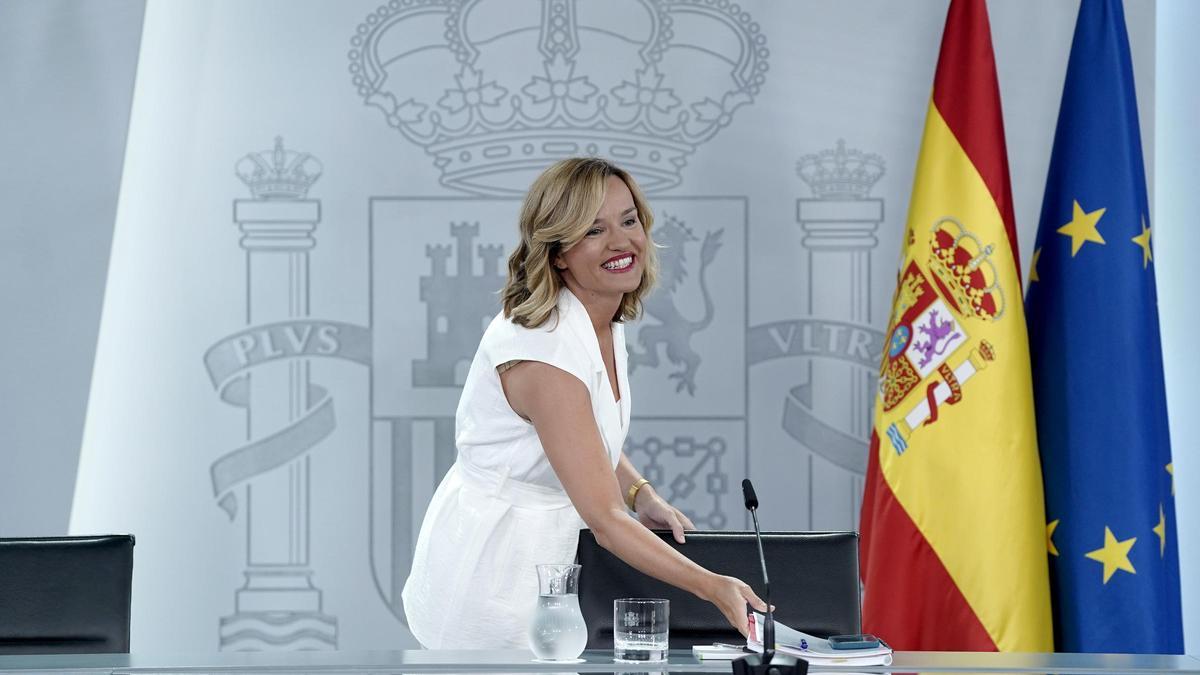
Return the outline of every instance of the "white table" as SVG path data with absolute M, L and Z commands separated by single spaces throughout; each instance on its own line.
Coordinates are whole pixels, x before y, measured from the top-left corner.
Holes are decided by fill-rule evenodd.
M 621 664 L 613 662 L 609 651 L 585 651 L 585 663 L 569 665 L 537 663 L 529 651 L 430 651 L 412 650 L 364 652 L 227 652 L 198 654 L 176 653 L 157 654 L 0 656 L 0 673 L 99 673 L 119 675 L 229 673 L 295 673 L 345 674 L 389 673 L 433 674 L 467 673 L 729 673 L 729 661 L 697 661 L 688 650 L 671 650 L 669 662 L 657 664 Z M 1200 675 L 1200 659 L 1194 656 L 1093 654 L 943 652 L 896 652 L 891 667 L 854 668 L 853 672 L 889 673 L 894 672 L 1053 673 L 1070 674 L 1101 673 L 1188 673 Z M 822 670 L 814 668 L 809 672 L 847 672 L 847 668 Z

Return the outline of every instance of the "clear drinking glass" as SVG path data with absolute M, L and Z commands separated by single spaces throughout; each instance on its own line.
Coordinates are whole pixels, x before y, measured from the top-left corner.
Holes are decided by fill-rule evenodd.
M 536 566 L 539 582 L 539 597 L 529 629 L 529 642 L 531 650 L 539 660 L 576 662 L 584 650 L 587 639 L 587 633 L 578 598 L 578 589 L 581 564 L 544 564 Z
M 652 599 L 627 598 L 614 600 L 614 660 L 620 662 L 646 662 L 665 661 L 667 657 L 669 632 L 669 601 L 665 599 Z

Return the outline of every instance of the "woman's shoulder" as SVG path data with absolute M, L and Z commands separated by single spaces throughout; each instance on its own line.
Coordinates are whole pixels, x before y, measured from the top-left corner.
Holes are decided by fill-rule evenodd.
M 485 329 L 483 340 L 488 341 L 518 339 L 531 336 L 550 335 L 556 338 L 561 337 L 561 331 L 556 330 L 559 323 L 556 309 L 545 322 L 539 326 L 531 327 L 524 326 L 516 322 L 502 311 L 495 316 Z
M 490 348 L 497 348 L 526 345 L 542 347 L 556 346 L 573 342 L 573 337 L 563 324 L 556 309 L 542 325 L 530 327 L 518 324 L 509 317 L 505 317 L 503 311 L 495 317 L 485 330 L 481 345 Z
M 585 347 L 556 310 L 543 324 L 533 327 L 523 326 L 500 314 L 489 325 L 481 342 L 481 349 L 488 357 L 493 367 L 512 361 L 533 360 L 548 363 L 576 375 L 587 382 L 586 374 L 591 368 L 590 358 Z

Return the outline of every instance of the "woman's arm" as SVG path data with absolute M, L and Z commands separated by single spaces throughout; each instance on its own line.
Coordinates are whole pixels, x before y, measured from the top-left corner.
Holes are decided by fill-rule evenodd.
M 529 361 L 521 363 L 500 374 L 505 393 L 514 411 L 532 422 L 551 465 L 580 516 L 594 533 L 599 544 L 636 569 L 715 604 L 733 627 L 745 635 L 747 631 L 746 602 L 763 612 L 767 608 L 748 585 L 734 578 L 715 574 L 699 566 L 673 549 L 626 513 L 622 493 L 593 415 L 589 393 L 585 385 L 567 372 L 541 362 Z
M 640 522 L 648 528 L 670 529 L 676 541 L 681 544 L 685 542 L 684 530 L 695 530 L 694 524 L 686 515 L 671 505 L 659 495 L 652 484 L 648 483 L 639 488 L 635 497 L 634 509 Z M 623 501 L 631 486 L 643 479 L 623 451 L 615 471 Z
M 623 451 L 616 468 L 616 475 L 621 493 L 625 494 L 632 485 L 643 477 L 633 465 Z

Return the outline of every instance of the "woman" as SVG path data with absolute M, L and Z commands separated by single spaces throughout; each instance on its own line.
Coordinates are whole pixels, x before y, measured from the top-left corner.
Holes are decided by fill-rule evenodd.
M 503 309 L 486 330 L 469 371 L 456 415 L 457 460 L 437 489 L 425 516 L 402 597 L 411 632 L 427 648 L 523 648 L 538 590 L 534 564 L 572 562 L 580 528 L 591 527 L 599 543 L 634 568 L 713 602 L 736 629 L 746 634 L 745 603 L 765 611 L 765 605 L 744 582 L 707 571 L 665 544 L 646 528 L 669 528 L 679 543 L 693 523 L 658 495 L 621 451 L 631 415 L 623 321 L 635 318 L 657 275 L 655 251 L 650 235 L 652 216 L 637 185 L 627 172 L 599 158 L 571 158 L 552 165 L 533 183 L 520 213 L 521 243 L 508 259 L 509 277 L 502 294 Z

